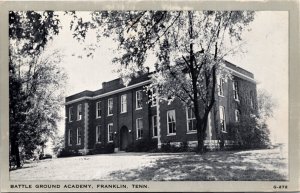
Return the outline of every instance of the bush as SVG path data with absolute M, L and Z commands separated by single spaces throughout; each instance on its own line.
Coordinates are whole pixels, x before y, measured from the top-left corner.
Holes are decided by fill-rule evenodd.
M 161 148 L 161 152 L 186 152 L 190 150 L 189 146 L 188 148 L 188 143 L 186 142 L 182 142 L 181 141 L 180 146 L 171 145 L 171 144 L 172 143 L 168 142 L 164 144 L 162 144 Z
M 89 153 L 92 154 L 103 154 L 114 153 L 114 147 L 115 149 L 114 143 L 101 144 L 97 143 L 96 143 L 93 150 Z
M 139 140 L 135 143 L 133 143 L 127 146 L 128 147 L 124 150 L 127 152 L 147 152 L 155 150 L 157 147 L 157 140 L 155 139 L 142 139 L 140 140 Z
M 230 125 L 231 131 L 231 137 L 236 143 L 236 144 L 233 149 L 244 149 L 263 148 L 267 148 L 270 146 L 269 131 L 267 124 L 263 121 L 254 116 L 252 117 L 244 117 L 242 118 L 240 123 L 235 123 Z
M 57 156 L 58 158 L 65 157 L 79 156 L 83 155 L 77 150 L 72 150 L 63 148 L 61 151 L 60 150 Z
M 40 154 L 39 159 L 39 160 L 48 159 L 52 159 L 52 155 L 48 154 Z

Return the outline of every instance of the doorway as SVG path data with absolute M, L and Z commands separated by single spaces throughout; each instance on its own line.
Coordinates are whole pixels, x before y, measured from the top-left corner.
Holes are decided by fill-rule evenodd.
M 125 126 L 123 126 L 120 131 L 121 136 L 120 137 L 120 150 L 123 151 L 127 148 L 129 141 L 129 135 L 128 128 Z

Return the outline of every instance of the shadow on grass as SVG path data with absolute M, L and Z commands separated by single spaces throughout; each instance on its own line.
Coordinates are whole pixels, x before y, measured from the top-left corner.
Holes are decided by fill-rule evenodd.
M 115 180 L 129 180 L 134 181 L 136 180 L 147 181 L 151 180 L 158 181 L 170 180 L 174 181 L 178 180 L 183 181 L 276 181 L 280 181 L 287 180 L 287 173 L 283 172 L 287 170 L 287 165 L 276 153 L 270 156 L 270 154 L 262 152 L 257 153 L 249 152 L 244 152 L 231 151 L 227 152 L 209 152 L 203 155 L 193 154 L 183 154 L 173 155 L 163 154 L 166 156 L 158 157 L 157 161 L 152 161 L 151 165 L 146 167 L 124 171 L 116 171 L 111 173 L 110 176 Z M 154 154 L 150 154 L 147 156 L 158 156 Z

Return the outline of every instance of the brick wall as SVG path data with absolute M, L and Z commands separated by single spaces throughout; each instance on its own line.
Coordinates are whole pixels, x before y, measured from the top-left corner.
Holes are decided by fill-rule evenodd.
M 101 125 L 101 143 L 108 143 L 108 124 L 113 123 L 114 143 L 116 148 L 121 146 L 121 128 L 127 128 L 128 132 L 128 143 L 134 143 L 138 142 L 136 128 L 136 118 L 143 118 L 143 138 L 153 138 L 153 133 L 152 116 L 157 114 L 156 107 L 152 107 L 148 102 L 148 93 L 146 93 L 144 87 L 138 87 L 108 96 L 92 100 L 85 100 L 67 105 L 66 106 L 66 147 L 70 149 L 83 149 L 85 141 L 84 125 L 85 117 L 85 111 L 84 104 L 87 103 L 89 112 L 87 144 L 87 149 L 93 149 L 96 142 L 96 126 Z M 238 109 L 244 115 L 250 116 L 250 113 L 257 114 L 256 88 L 256 84 L 238 77 L 234 76 L 233 80 L 238 82 L 239 101 L 236 101 L 233 96 L 233 82 L 229 79 L 224 84 L 224 96 L 218 96 L 218 92 L 216 92 L 216 101 L 210 116 L 210 125 L 207 126 L 207 140 L 217 140 L 221 139 L 230 140 L 230 123 L 235 122 L 235 110 Z M 173 142 L 180 142 L 197 141 L 197 137 L 196 133 L 187 133 L 187 120 L 186 109 L 178 99 L 175 99 L 170 105 L 165 102 L 160 103 L 160 113 L 161 139 L 162 143 Z M 176 135 L 168 135 L 167 130 L 167 111 L 175 109 L 176 121 Z M 224 106 L 226 114 L 225 120 L 227 132 L 221 132 L 220 125 L 220 119 L 219 106 Z M 111 83 L 106 83 L 103 85 L 104 89 L 112 91 L 124 87 L 120 87 L 119 81 L 115 80 Z M 142 105 L 142 109 L 136 109 L 136 91 L 143 90 Z M 121 95 L 127 94 L 127 112 L 121 114 Z M 113 98 L 113 115 L 108 116 L 108 99 Z M 81 145 L 76 145 L 76 129 L 81 128 Z M 77 121 L 77 108 L 78 104 L 82 104 L 82 120 Z M 101 117 L 96 119 L 96 103 L 101 101 Z M 74 116 L 74 120 L 69 123 L 69 107 L 73 106 Z M 70 147 L 68 144 L 68 129 L 73 131 L 72 139 L 73 143 Z M 254 92 L 253 93 L 254 108 L 251 108 L 250 97 L 250 91 Z M 104 90 L 98 90 L 97 93 L 104 93 Z M 70 97 L 74 100 L 74 96 Z M 75 96 L 81 96 L 81 94 Z M 200 110 L 204 108 L 200 107 Z

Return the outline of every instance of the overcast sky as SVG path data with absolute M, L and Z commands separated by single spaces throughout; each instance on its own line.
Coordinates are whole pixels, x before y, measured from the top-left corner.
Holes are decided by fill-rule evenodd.
M 264 11 L 256 12 L 255 20 L 250 25 L 252 30 L 244 34 L 244 40 L 246 43 L 242 48 L 248 52 L 230 57 L 227 57 L 227 60 L 254 73 L 255 78 L 258 82 L 257 86 L 270 92 L 278 104 L 274 118 L 269 121 L 270 127 L 272 134 L 272 139 L 278 142 L 287 142 L 288 132 L 288 12 Z M 112 52 L 116 44 L 109 39 L 101 41 L 100 47 L 96 52 L 94 58 L 78 58 L 77 55 L 81 54 L 84 44 L 80 44 L 73 39 L 69 30 L 69 25 L 67 20 L 63 20 L 63 29 L 59 35 L 55 37 L 52 43 L 49 47 L 49 50 L 56 49 L 60 49 L 65 56 L 62 65 L 67 73 L 69 78 L 66 87 L 66 95 L 70 95 L 85 90 L 95 90 L 101 87 L 102 82 L 111 80 L 119 76 L 112 72 L 112 64 L 111 59 L 114 57 Z M 95 36 L 91 34 L 88 38 L 87 42 L 96 42 Z M 64 128 L 63 121 L 60 125 L 60 129 L 63 134 Z

